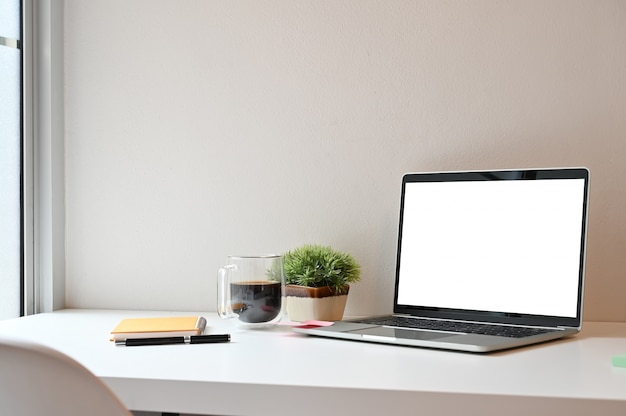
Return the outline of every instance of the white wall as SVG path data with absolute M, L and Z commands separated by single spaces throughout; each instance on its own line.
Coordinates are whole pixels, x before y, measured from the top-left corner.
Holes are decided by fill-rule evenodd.
M 67 307 L 214 310 L 216 270 L 229 254 L 281 252 L 304 243 L 321 243 L 350 252 L 362 262 L 363 281 L 354 286 L 348 305 L 348 314 L 389 313 L 392 296 L 401 173 L 408 171 L 584 165 L 592 170 L 586 309 L 585 320 L 626 320 L 626 195 L 626 1 L 292 1 L 87 1 L 65 0 Z

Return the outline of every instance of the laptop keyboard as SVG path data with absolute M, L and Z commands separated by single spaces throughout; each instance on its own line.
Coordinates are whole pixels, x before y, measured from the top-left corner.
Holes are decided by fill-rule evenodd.
M 521 338 L 545 333 L 553 331 L 553 329 L 542 328 L 522 327 L 504 325 L 484 324 L 468 322 L 448 321 L 414 318 L 399 316 L 388 316 L 352 321 L 353 322 L 396 327 L 450 332 L 500 336 L 515 338 Z

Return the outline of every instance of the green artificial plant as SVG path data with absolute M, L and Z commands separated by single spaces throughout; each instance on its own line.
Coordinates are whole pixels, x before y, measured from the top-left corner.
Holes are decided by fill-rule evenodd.
M 352 255 L 335 250 L 328 246 L 314 245 L 307 244 L 285 253 L 283 258 L 286 283 L 309 287 L 321 287 L 330 286 L 336 294 L 344 294 L 347 290 L 346 284 L 360 281 L 360 266 Z

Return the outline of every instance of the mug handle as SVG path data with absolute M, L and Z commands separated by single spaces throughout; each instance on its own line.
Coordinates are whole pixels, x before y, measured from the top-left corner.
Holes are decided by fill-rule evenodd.
M 222 267 L 218 270 L 217 289 L 218 298 L 217 303 L 217 311 L 220 318 L 225 319 L 236 317 L 239 316 L 233 312 L 231 302 L 230 275 L 231 271 L 234 271 L 238 268 L 234 265 L 228 265 Z

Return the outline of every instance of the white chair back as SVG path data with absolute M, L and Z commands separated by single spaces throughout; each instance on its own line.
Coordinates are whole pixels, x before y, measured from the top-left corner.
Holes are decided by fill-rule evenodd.
M 83 366 L 65 354 L 42 345 L 8 338 L 0 337 L 0 415 L 25 416 L 43 415 L 50 416 L 131 416 L 131 414 L 109 388 L 99 379 Z

